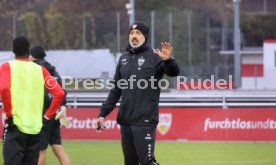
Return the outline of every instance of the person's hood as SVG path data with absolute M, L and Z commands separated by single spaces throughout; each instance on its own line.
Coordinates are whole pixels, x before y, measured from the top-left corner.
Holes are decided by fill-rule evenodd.
M 46 68 L 53 77 L 55 74 L 56 68 L 43 58 L 44 59 L 37 59 L 33 61 L 33 62 L 42 66 Z

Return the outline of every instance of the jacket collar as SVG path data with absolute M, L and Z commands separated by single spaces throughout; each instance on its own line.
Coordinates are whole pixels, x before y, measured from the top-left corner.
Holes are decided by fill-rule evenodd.
M 129 43 L 128 46 L 126 50 L 132 54 L 138 54 L 142 52 L 144 52 L 150 49 L 151 49 L 148 45 L 144 44 L 141 46 L 137 48 L 132 48 Z

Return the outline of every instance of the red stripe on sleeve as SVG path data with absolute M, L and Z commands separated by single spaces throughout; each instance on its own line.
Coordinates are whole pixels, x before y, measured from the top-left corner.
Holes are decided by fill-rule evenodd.
M 46 89 L 53 95 L 53 98 L 50 106 L 46 112 L 44 116 L 47 120 L 48 119 L 52 118 L 62 102 L 64 98 L 64 92 L 60 85 L 57 82 L 53 76 L 51 76 L 49 72 L 42 66 L 41 66 L 43 71 L 44 81 Z
M 4 107 L 4 112 L 5 112 L 7 117 L 11 117 L 12 115 L 11 99 L 10 84 L 11 80 L 10 75 L 10 66 L 8 62 L 3 64 L 2 65 L 0 69 L 0 94 Z

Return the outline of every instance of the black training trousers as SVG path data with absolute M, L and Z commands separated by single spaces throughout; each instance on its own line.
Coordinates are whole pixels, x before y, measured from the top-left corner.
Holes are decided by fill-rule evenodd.
M 143 126 L 137 126 L 129 125 L 131 126 L 121 125 L 121 140 L 124 157 L 124 159 L 125 165 L 140 165 L 152 165 L 160 165 L 156 162 L 154 154 L 154 150 L 156 135 L 156 129 L 155 127 Z
M 45 126 L 46 127 L 42 129 L 40 133 L 40 150 L 46 150 L 49 144 L 52 145 L 61 145 L 60 125 L 60 124 L 59 120 L 52 119 L 50 120 L 49 120 Z
M 4 134 L 4 139 L 3 143 L 4 143 L 3 149 L 4 165 L 37 165 L 38 161 L 39 153 L 39 149 L 40 145 L 39 140 L 39 134 L 36 135 L 26 134 L 22 132 L 17 128 L 16 127 L 11 130 L 9 129 L 5 129 Z

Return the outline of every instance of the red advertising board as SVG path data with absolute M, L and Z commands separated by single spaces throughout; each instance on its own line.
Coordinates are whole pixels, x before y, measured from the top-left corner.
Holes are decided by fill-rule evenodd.
M 157 140 L 185 140 L 189 141 L 193 140 L 200 141 L 204 140 L 213 141 L 276 141 L 276 108 L 230 108 L 226 109 L 218 108 L 161 108 L 160 111 L 159 124 L 157 128 Z M 79 108 L 75 109 L 68 109 L 68 117 L 72 124 L 69 128 L 62 127 L 62 135 L 63 139 L 76 140 L 120 140 L 119 126 L 116 122 L 116 118 L 117 110 L 114 110 L 106 119 L 106 129 L 100 133 L 96 132 L 96 120 L 99 109 L 97 108 Z

